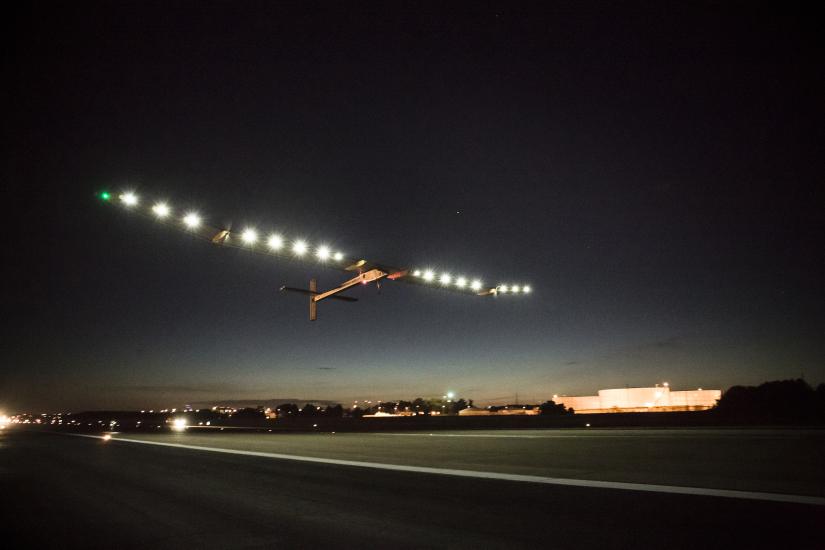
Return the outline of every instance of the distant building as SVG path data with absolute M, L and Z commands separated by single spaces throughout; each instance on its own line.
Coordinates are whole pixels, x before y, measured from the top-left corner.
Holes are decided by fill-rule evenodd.
M 553 401 L 573 409 L 577 413 L 645 412 L 692 411 L 705 410 L 714 406 L 721 397 L 721 390 L 703 390 L 671 391 L 668 385 L 651 387 L 615 389 L 604 389 L 598 391 L 598 395 L 592 396 L 553 396 Z
M 507 405 L 503 406 L 489 407 L 485 409 L 474 407 L 468 407 L 459 411 L 459 416 L 477 416 L 500 415 L 536 415 L 540 414 L 540 407 L 531 405 Z

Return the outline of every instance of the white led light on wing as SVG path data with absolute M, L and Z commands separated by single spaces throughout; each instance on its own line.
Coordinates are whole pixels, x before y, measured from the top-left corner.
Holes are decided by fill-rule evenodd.
M 463 288 L 467 285 L 467 281 L 465 277 L 459 277 L 456 279 L 456 283 L 455 283 L 458 288 Z
M 324 260 L 328 259 L 330 257 L 331 253 L 331 252 L 328 246 L 321 245 L 317 250 L 317 255 L 319 259 Z
M 245 244 L 253 244 L 257 241 L 258 237 L 257 232 L 253 229 L 249 228 L 249 229 L 244 230 L 241 236 L 242 240 Z
M 498 287 L 498 291 L 502 293 L 507 293 L 508 291 L 509 290 L 507 285 L 501 285 Z
M 452 277 L 448 274 L 442 274 L 439 280 L 442 285 L 449 285 L 452 279 Z
M 471 289 L 475 291 L 481 290 L 482 286 L 482 282 L 481 281 L 476 279 L 471 284 Z
M 127 192 L 120 195 L 121 201 L 127 206 L 134 206 L 138 204 L 139 200 L 137 196 L 132 192 Z
M 520 287 L 518 285 L 514 285 L 511 287 L 511 291 L 514 293 L 518 293 L 520 291 Z
M 308 244 L 301 240 L 294 242 L 292 249 L 293 253 L 299 256 L 305 254 L 308 248 Z
M 343 253 L 340 252 L 336 252 L 333 257 L 335 261 L 342 261 L 344 257 Z
M 532 289 L 531 288 L 530 286 L 526 285 L 524 287 L 523 285 L 522 292 L 525 293 L 530 293 Z
M 277 234 L 273 234 L 268 237 L 267 243 L 268 247 L 273 250 L 278 250 L 282 248 L 283 244 L 283 238 Z
M 435 273 L 431 270 L 426 270 L 423 275 L 424 280 L 427 281 L 432 281 L 435 277 Z
M 192 212 L 183 217 L 183 222 L 188 228 L 193 229 L 199 226 L 201 222 L 200 216 L 196 213 Z
M 170 210 L 169 206 L 164 203 L 156 203 L 152 208 L 153 213 L 159 218 L 165 218 L 170 214 Z

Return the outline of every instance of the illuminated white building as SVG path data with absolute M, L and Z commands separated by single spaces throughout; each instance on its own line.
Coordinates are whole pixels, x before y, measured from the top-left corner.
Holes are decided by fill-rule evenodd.
M 643 412 L 687 411 L 704 410 L 712 408 L 721 397 L 721 390 L 706 390 L 702 389 L 682 391 L 671 391 L 669 385 L 638 388 L 608 389 L 599 390 L 598 395 L 590 396 L 553 396 L 553 401 L 573 409 L 577 413 Z

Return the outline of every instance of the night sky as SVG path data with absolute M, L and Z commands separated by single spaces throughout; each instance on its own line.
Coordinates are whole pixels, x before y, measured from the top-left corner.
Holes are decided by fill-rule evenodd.
M 0 409 L 47 411 L 175 406 L 229 399 L 385 399 L 439 396 L 449 390 L 480 403 L 547 400 L 552 394 L 593 394 L 597 389 L 669 382 L 674 389 L 719 388 L 801 376 L 813 384 L 825 381 L 825 322 L 823 49 L 818 22 L 799 8 L 767 9 L 744 3 L 540 3 L 513 9 L 511 2 L 479 4 L 473 11 L 436 11 L 437 4 L 263 3 L 29 2 L 5 20 L 3 182 L 5 233 Z M 197 208 L 211 223 L 237 229 L 249 225 L 332 244 L 351 255 L 401 265 L 423 265 L 479 277 L 488 283 L 527 281 L 535 289 L 530 297 L 481 298 L 391 282 L 353 290 L 360 302 L 322 302 L 317 323 L 308 322 L 305 297 L 277 292 L 280 285 L 303 286 L 315 275 L 323 288 L 347 279 L 344 273 L 213 245 L 96 200 L 95 192 L 134 190 L 146 201 L 163 197 L 176 209 Z

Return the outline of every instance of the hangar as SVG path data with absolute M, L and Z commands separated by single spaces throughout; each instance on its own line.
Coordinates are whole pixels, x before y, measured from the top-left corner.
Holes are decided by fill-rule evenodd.
M 610 389 L 599 390 L 597 395 L 589 396 L 576 396 L 554 395 L 553 401 L 573 409 L 577 413 L 643 412 L 693 411 L 711 409 L 721 397 L 721 390 L 708 390 L 700 388 L 695 390 L 671 391 L 670 386 L 666 383 L 660 386 L 632 388 Z

